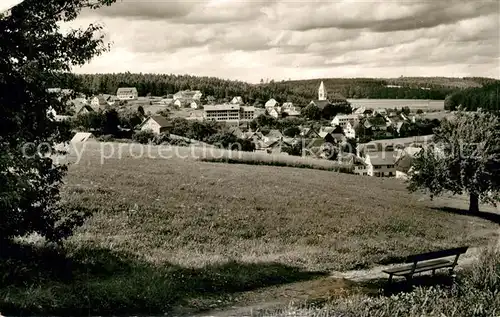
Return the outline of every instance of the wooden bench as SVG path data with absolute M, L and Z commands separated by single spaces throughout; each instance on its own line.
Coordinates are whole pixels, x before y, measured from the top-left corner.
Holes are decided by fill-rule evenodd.
M 385 270 L 382 272 L 389 274 L 389 283 L 391 283 L 393 276 L 404 276 L 410 282 L 414 274 L 429 271 L 434 275 L 436 270 L 439 269 L 448 268 L 450 275 L 453 275 L 453 271 L 458 261 L 459 255 L 466 253 L 468 247 L 455 248 L 414 255 L 408 257 L 405 263 L 413 263 L 410 265 L 401 266 Z M 453 261 L 443 258 L 455 256 Z

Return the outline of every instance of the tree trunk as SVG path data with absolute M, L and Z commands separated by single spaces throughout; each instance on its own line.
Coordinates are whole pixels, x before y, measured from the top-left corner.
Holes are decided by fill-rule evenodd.
M 474 194 L 470 194 L 470 199 L 469 212 L 474 213 L 478 213 L 479 211 L 479 205 L 478 201 L 479 201 L 478 195 Z

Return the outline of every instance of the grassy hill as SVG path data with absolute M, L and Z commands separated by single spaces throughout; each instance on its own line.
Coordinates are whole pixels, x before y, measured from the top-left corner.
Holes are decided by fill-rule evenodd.
M 195 161 L 191 148 L 176 148 L 162 152 L 163 157 L 171 157 L 174 151 L 184 158 L 140 158 L 140 153 L 153 157 L 159 154 L 158 149 L 131 144 L 86 143 L 81 159 L 70 167 L 62 199 L 71 206 L 95 209 L 95 213 L 64 246 L 65 252 L 28 245 L 2 249 L 0 269 L 4 274 L 0 278 L 0 311 L 7 315 L 98 315 L 163 314 L 167 312 L 193 312 L 216 306 L 233 304 L 241 292 L 259 290 L 264 287 L 314 279 L 331 270 L 345 270 L 401 261 L 402 257 L 408 254 L 461 245 L 480 245 L 496 236 L 497 227 L 490 222 L 431 208 L 444 206 L 437 202 L 430 204 L 427 199 L 408 194 L 403 184 L 393 179 L 378 179 L 309 169 L 213 163 Z
M 76 237 L 100 245 L 140 254 L 158 263 L 166 261 L 184 266 L 201 267 L 210 263 L 230 261 L 259 262 L 275 261 L 309 269 L 343 270 L 393 262 L 408 254 L 444 247 L 484 242 L 484 233 L 493 227 L 486 222 L 434 210 L 421 197 L 408 194 L 403 184 L 395 179 L 379 179 L 303 169 L 205 163 L 187 159 L 136 159 L 129 157 L 107 160 L 100 166 L 98 153 L 88 150 L 80 163 L 71 166 L 65 191 L 66 197 L 74 203 L 97 208 L 99 211 Z M 180 148 L 181 153 L 189 155 L 189 148 Z

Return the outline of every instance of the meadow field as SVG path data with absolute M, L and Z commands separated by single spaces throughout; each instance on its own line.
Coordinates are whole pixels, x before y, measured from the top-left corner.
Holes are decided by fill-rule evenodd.
M 417 109 L 428 110 L 444 110 L 444 100 L 434 100 L 412 99 L 347 99 L 348 103 L 349 101 L 353 107 L 363 107 L 376 109 L 377 108 L 383 108 L 392 109 L 397 108 L 408 107 L 413 110 L 419 110 Z
M 127 153 L 125 144 L 120 155 L 110 155 L 112 146 L 117 152 L 118 144 L 102 144 L 89 142 L 78 159 L 73 152 L 72 161 L 63 191 L 63 202 L 72 207 L 93 210 L 93 216 L 64 244 L 70 255 L 61 256 L 59 265 L 52 254 L 49 266 L 67 268 L 42 277 L 34 273 L 35 268 L 12 272 L 24 284 L 0 289 L 0 297 L 9 299 L 0 305 L 0 312 L 18 310 L 28 313 L 64 313 L 76 311 L 80 314 L 95 313 L 147 313 L 171 311 L 176 307 L 204 307 L 216 299 L 227 298 L 238 292 L 310 278 L 336 270 L 362 269 L 381 264 L 397 263 L 409 254 L 462 245 L 483 245 L 496 238 L 498 226 L 485 220 L 449 212 L 438 201 L 430 202 L 425 196 L 409 194 L 403 183 L 394 179 L 380 179 L 312 169 L 201 162 L 189 154 L 197 151 L 189 148 L 171 148 L 171 152 L 185 153 L 184 157 L 159 158 L 139 156 L 138 149 Z M 77 297 L 82 288 L 87 295 L 83 298 Z M 103 146 L 107 146 L 106 159 L 102 158 Z M 36 287 L 29 285 L 33 278 L 37 281 Z
M 397 261 L 408 254 L 464 244 L 480 244 L 494 234 L 494 227 L 487 222 L 434 210 L 435 204 L 422 196 L 408 194 L 403 183 L 393 179 L 377 179 L 315 170 L 198 162 L 189 155 L 190 148 L 171 148 L 187 155 L 182 158 L 136 158 L 124 155 L 101 161 L 99 150 L 90 147 L 83 155 L 80 162 L 71 166 L 63 196 L 73 204 L 81 204 L 98 210 L 74 239 L 141 254 L 154 262 L 168 261 L 179 265 L 201 267 L 208 264 L 234 260 L 248 262 L 276 261 L 313 270 L 344 270 Z

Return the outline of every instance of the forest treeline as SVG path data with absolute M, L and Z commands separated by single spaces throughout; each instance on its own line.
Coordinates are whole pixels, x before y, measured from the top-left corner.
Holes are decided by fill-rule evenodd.
M 317 98 L 317 91 L 320 81 L 324 81 L 325 86 L 329 94 L 346 98 L 399 99 L 422 99 L 443 100 L 447 96 L 468 87 L 480 87 L 484 84 L 488 84 L 495 80 L 487 78 L 416 78 L 382 79 L 360 78 L 331 78 L 276 82 L 272 81 L 255 84 L 212 77 L 201 77 L 188 75 L 156 74 L 118 73 L 114 74 L 89 74 L 61 76 L 57 79 L 67 84 L 53 83 L 58 86 L 78 86 L 78 89 L 90 95 L 99 93 L 114 94 L 119 87 L 137 87 L 140 96 L 145 96 L 149 94 L 155 96 L 165 96 L 183 90 L 200 90 L 205 97 L 212 96 L 218 101 L 224 101 L 236 96 L 241 96 L 245 102 L 250 104 L 264 103 L 272 97 L 280 102 L 290 101 L 299 106 L 305 106 L 313 99 Z M 401 88 L 386 87 L 386 85 L 399 85 Z
M 476 110 L 480 108 L 484 110 L 500 112 L 500 81 L 495 81 L 497 82 L 486 84 L 485 86 L 477 88 L 470 88 L 454 92 L 445 98 L 445 110 L 456 110 L 460 105 L 465 110 Z

